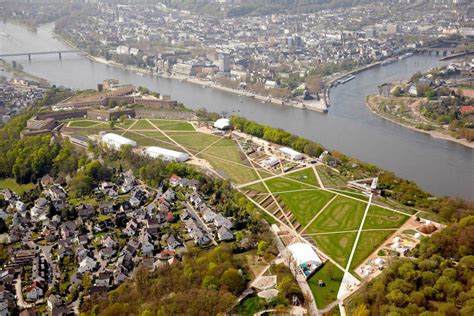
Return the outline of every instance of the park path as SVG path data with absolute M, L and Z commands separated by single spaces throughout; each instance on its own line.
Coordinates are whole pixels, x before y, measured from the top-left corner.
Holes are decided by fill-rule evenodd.
M 356 237 L 355 241 L 353 246 L 345 269 L 345 273 L 348 273 L 349 270 L 352 262 L 353 257 L 355 253 L 359 240 L 361 234 L 364 226 L 365 222 L 371 203 L 373 195 L 374 194 L 371 194 L 361 222 Z
M 278 202 L 274 195 L 268 187 L 265 181 L 260 182 L 262 183 L 277 207 L 284 216 L 286 221 L 287 221 L 288 225 L 294 232 L 295 228 L 294 226 L 293 226 L 286 213 Z M 260 174 L 257 169 L 256 170 L 255 164 L 245 152 L 242 147 L 240 143 L 241 142 L 237 142 L 238 145 L 240 150 L 242 151 L 246 158 L 250 163 L 254 170 L 254 171 L 260 179 L 260 180 L 264 180 Z M 265 210 L 267 214 L 268 212 L 267 211 Z
M 324 183 L 323 183 L 317 170 L 315 165 L 312 166 L 312 167 L 315 175 L 319 184 L 322 189 L 325 189 Z

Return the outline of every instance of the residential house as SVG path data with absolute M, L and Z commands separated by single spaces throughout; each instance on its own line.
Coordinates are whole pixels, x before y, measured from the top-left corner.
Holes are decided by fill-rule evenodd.
M 231 229 L 233 227 L 233 223 L 227 218 L 222 215 L 223 214 L 218 213 L 214 219 L 214 225 L 217 227 L 225 226 L 227 229 Z
M 95 270 L 97 266 L 97 262 L 92 258 L 91 257 L 87 257 L 83 259 L 79 264 L 78 272 L 80 273 L 91 272 Z
M 232 231 L 231 231 L 224 226 L 223 226 L 219 228 L 217 234 L 220 241 L 229 241 L 234 239 L 234 235 L 233 235 Z

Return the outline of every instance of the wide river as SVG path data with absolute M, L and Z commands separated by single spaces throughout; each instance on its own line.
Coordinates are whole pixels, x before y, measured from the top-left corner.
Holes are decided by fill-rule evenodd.
M 415 71 L 423 71 L 443 63 L 433 57 L 415 56 L 387 66 L 374 68 L 357 75 L 356 79 L 331 90 L 331 106 L 327 114 L 269 104 L 263 104 L 256 100 L 180 81 L 147 76 L 142 76 L 88 60 L 82 56 L 74 54 L 64 54 L 61 61 L 57 55 L 32 56 L 32 61 L 28 61 L 27 57 L 18 57 L 12 58 L 22 64 L 25 71 L 46 79 L 55 84 L 78 89 L 93 88 L 104 79 L 113 78 L 119 79 L 123 83 L 130 83 L 148 88 L 169 95 L 193 109 L 206 107 L 209 111 L 235 113 L 258 122 L 280 128 L 315 141 L 330 149 L 335 149 L 370 163 L 395 172 L 398 176 L 412 180 L 425 189 L 435 194 L 457 196 L 474 200 L 474 162 L 472 149 L 447 141 L 438 139 L 404 128 L 373 115 L 364 105 L 365 95 L 377 93 L 379 84 L 388 81 L 409 78 Z M 52 23 L 39 28 L 37 32 L 31 32 L 18 25 L 0 22 L 0 32 L 7 33 L 10 37 L 0 36 L 0 54 L 8 53 L 49 51 L 69 48 L 52 36 Z

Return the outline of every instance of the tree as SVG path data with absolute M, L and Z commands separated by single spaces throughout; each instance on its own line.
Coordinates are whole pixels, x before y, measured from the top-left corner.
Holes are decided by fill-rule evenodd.
M 241 274 L 235 269 L 231 268 L 228 268 L 222 275 L 220 279 L 220 284 L 231 292 L 236 295 L 242 292 L 245 288 L 245 281 Z
M 354 316 L 369 316 L 370 314 L 369 310 L 368 310 L 366 305 L 365 304 L 361 304 L 356 308 L 354 312 Z
M 266 250 L 267 250 L 268 246 L 268 243 L 264 240 L 260 240 L 257 247 L 257 255 L 262 256 L 264 255 Z

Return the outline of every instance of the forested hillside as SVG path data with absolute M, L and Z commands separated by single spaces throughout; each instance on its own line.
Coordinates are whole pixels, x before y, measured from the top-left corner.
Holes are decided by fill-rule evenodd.
M 474 315 L 474 237 L 474 216 L 466 216 L 458 222 L 435 234 L 430 238 L 424 238 L 411 254 L 415 259 L 407 259 L 397 260 L 391 264 L 381 276 L 361 289 L 351 301 L 349 305 L 356 315 L 467 315 Z

